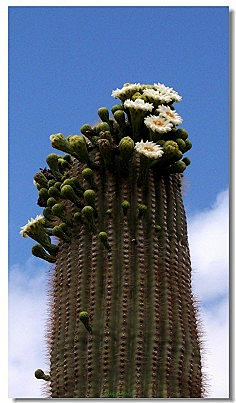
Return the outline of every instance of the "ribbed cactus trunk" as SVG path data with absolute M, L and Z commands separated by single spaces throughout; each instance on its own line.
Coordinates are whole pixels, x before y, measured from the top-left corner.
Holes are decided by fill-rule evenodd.
M 34 375 L 49 382 L 49 395 L 54 398 L 92 398 L 103 397 L 128 398 L 192 398 L 203 397 L 203 390 L 199 335 L 197 325 L 197 313 L 191 286 L 191 268 L 186 219 L 181 192 L 183 171 L 190 162 L 183 154 L 191 148 L 187 131 L 175 128 L 182 120 L 173 108 L 172 103 L 180 98 L 174 90 L 161 84 L 147 85 L 134 84 L 125 86 L 113 94 L 121 99 L 123 104 L 111 108 L 115 119 L 110 121 L 108 109 L 99 108 L 99 115 L 103 122 L 94 127 L 85 124 L 81 129 L 83 136 L 72 135 L 66 138 L 61 134 L 51 136 L 52 146 L 70 154 L 63 157 L 51 153 L 47 159 L 49 169 L 35 175 L 35 182 L 39 192 L 38 204 L 44 207 L 44 217 L 38 216 L 24 227 L 21 232 L 23 236 L 29 235 L 40 243 L 33 247 L 33 254 L 54 263 L 51 285 L 49 340 L 50 374 L 46 376 L 42 370 L 37 370 Z M 50 236 L 57 236 L 58 244 L 52 244 Z M 154 115 L 147 116 L 147 112 L 152 110 Z
M 96 202 L 98 213 L 95 224 L 107 232 L 110 249 L 108 251 L 96 236 L 79 223 L 75 226 L 69 243 L 63 243 L 58 254 L 53 281 L 53 298 L 51 338 L 50 342 L 51 352 L 50 361 L 51 397 L 201 397 L 201 367 L 198 335 L 196 327 L 196 315 L 191 288 L 191 272 L 186 221 L 181 192 L 181 179 L 179 174 L 169 174 L 160 176 L 154 172 L 150 172 L 145 189 L 137 186 L 138 164 L 133 163 L 130 167 L 129 179 L 124 179 L 116 172 L 115 176 L 104 169 L 94 175 L 97 189 Z M 86 329 L 79 317 L 81 311 L 89 312 L 91 332 Z M 75 161 L 72 174 L 82 181 L 78 164 Z M 143 204 L 147 205 L 147 211 L 140 217 L 138 206 Z M 126 212 L 122 207 L 123 200 L 131 203 Z M 155 227 L 156 223 L 161 227 L 158 231 Z M 111 210 L 111 214 L 106 214 L 106 210 Z

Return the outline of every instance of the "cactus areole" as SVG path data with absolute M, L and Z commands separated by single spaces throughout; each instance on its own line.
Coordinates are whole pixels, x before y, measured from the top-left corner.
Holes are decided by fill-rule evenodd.
M 183 172 L 190 163 L 189 158 L 183 155 L 192 147 L 186 130 L 177 127 L 183 122 L 172 104 L 181 100 L 181 96 L 172 88 L 159 83 L 151 85 L 141 84 L 124 84 L 123 88 L 112 91 L 112 96 L 122 101 L 111 108 L 112 116 L 104 106 L 97 111 L 101 122 L 94 126 L 88 124 L 82 125 L 80 134 L 65 136 L 59 132 L 50 136 L 52 147 L 64 152 L 59 154 L 51 153 L 46 159 L 48 167 L 34 175 L 34 182 L 39 192 L 38 204 L 43 208 L 43 213 L 30 221 L 21 230 L 21 235 L 31 237 L 38 243 L 31 249 L 34 255 L 51 263 L 49 339 L 50 374 L 45 375 L 41 369 L 36 371 L 37 377 L 47 381 L 48 396 L 55 398 L 198 398 L 204 395 L 201 364 L 201 346 L 198 328 L 198 314 L 191 287 L 191 268 L 186 219 L 181 190 Z

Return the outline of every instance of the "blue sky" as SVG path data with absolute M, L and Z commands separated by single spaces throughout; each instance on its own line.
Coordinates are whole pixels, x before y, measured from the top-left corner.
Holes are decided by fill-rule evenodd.
M 189 220 L 194 226 L 198 216 L 205 224 L 214 211 L 222 211 L 222 198 L 228 187 L 228 107 L 228 7 L 115 7 L 9 7 L 9 261 L 10 273 L 18 268 L 22 273 L 30 273 L 28 261 L 33 243 L 29 238 L 25 240 L 19 234 L 20 227 L 30 218 L 43 212 L 37 205 L 37 191 L 32 182 L 34 174 L 41 168 L 46 167 L 45 158 L 49 153 L 54 152 L 50 145 L 49 136 L 60 131 L 65 135 L 79 133 L 81 125 L 98 121 L 97 109 L 102 106 L 112 107 L 117 101 L 111 97 L 112 89 L 121 88 L 124 82 L 154 83 L 159 82 L 174 88 L 184 99 L 174 106 L 183 119 L 183 126 L 188 132 L 194 147 L 187 153 L 192 162 L 185 175 L 186 187 L 184 201 Z M 214 299 L 209 302 L 203 292 L 203 303 L 214 305 Z M 225 288 L 223 294 L 217 291 L 218 298 L 226 298 L 227 293 Z M 227 220 L 227 206 L 222 224 Z M 33 257 L 32 264 L 38 266 Z

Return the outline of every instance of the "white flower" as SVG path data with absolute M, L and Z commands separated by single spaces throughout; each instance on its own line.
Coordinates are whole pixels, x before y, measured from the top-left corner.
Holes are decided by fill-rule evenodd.
M 158 90 L 152 89 L 145 89 L 143 92 L 144 95 L 153 100 L 156 101 L 166 102 L 167 103 L 171 101 L 171 97 L 167 94 L 164 92 Z
M 159 112 L 159 116 L 163 117 L 172 123 L 172 124 L 177 125 L 181 124 L 183 121 L 183 120 L 178 114 L 175 110 L 173 110 L 168 106 L 163 105 L 159 105 L 158 109 L 157 107 L 157 112 Z
M 144 120 L 145 125 L 154 132 L 163 133 L 165 133 L 171 130 L 173 126 L 171 122 L 163 118 L 158 116 L 151 115 L 147 117 Z
M 136 143 L 135 146 L 136 151 L 139 153 L 144 155 L 149 158 L 156 159 L 160 157 L 161 157 L 164 152 L 161 146 L 154 143 L 155 142 L 149 141 L 143 142 L 143 140 L 140 140 L 142 141 Z
M 44 217 L 40 215 L 37 215 L 35 219 L 33 218 L 30 219 L 32 220 L 28 220 L 28 222 L 25 226 L 21 227 L 21 229 L 20 233 L 23 237 L 27 237 L 31 231 L 38 227 L 38 225 L 41 226 L 43 225 L 45 221 L 44 222 Z
M 120 89 L 113 90 L 111 96 L 115 98 L 119 98 L 124 96 L 128 94 L 137 92 L 141 87 L 141 86 L 138 82 L 136 85 L 136 83 L 134 84 L 126 84 Z
M 134 101 L 133 101 L 129 99 L 124 102 L 124 107 L 132 109 L 147 111 L 152 111 L 153 107 L 153 104 L 145 102 L 144 101 L 143 99 L 138 98 Z
M 174 101 L 179 102 L 183 99 L 182 98 L 173 88 L 165 86 L 164 84 L 156 83 L 154 83 L 154 89 L 158 91 L 170 98 L 170 100 Z

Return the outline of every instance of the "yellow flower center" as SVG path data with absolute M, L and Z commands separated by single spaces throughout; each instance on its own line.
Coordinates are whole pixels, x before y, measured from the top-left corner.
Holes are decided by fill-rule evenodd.
M 153 123 L 157 126 L 164 126 L 164 123 L 159 121 L 154 121 Z
M 168 111 L 165 113 L 172 118 L 174 118 L 174 114 Z
M 151 152 L 155 151 L 153 147 L 146 145 L 145 147 L 144 145 L 144 149 L 150 152 Z

